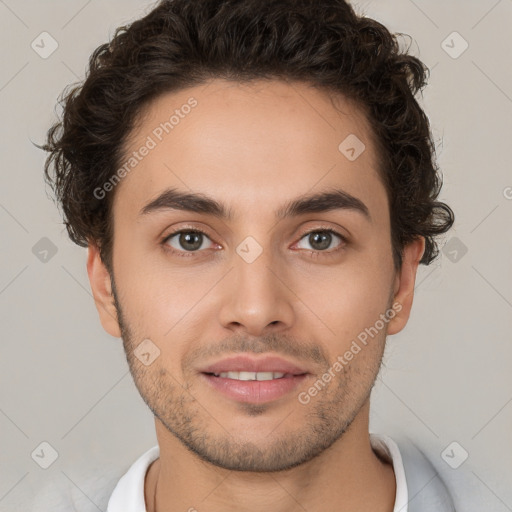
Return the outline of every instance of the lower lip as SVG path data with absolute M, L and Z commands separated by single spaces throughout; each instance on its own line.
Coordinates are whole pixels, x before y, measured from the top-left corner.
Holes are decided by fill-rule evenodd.
M 244 381 L 215 376 L 211 374 L 202 373 L 203 376 L 212 387 L 226 396 L 237 401 L 255 403 L 263 403 L 278 399 L 289 393 L 302 383 L 308 374 L 287 376 L 281 378 L 264 381 Z

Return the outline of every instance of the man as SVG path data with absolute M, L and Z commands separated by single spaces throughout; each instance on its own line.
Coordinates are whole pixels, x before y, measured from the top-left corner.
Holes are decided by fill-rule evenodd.
M 387 336 L 403 330 L 411 311 L 417 265 L 430 263 L 437 255 L 436 237 L 453 226 L 453 211 L 437 199 L 440 189 L 428 119 L 413 96 L 426 84 L 426 69 L 418 59 L 401 52 L 394 37 L 379 22 L 359 16 L 342 0 L 164 0 L 142 19 L 118 30 L 113 40 L 94 51 L 86 81 L 65 96 L 63 120 L 50 130 L 45 149 L 50 152 L 44 171 L 62 206 L 70 239 L 88 248 L 87 271 L 102 325 L 113 336 L 121 337 L 135 385 L 154 415 L 158 445 L 143 454 L 116 484 L 108 500 L 108 512 L 242 511 L 435 512 L 455 510 L 448 493 L 426 458 L 412 446 L 400 446 L 388 436 L 369 433 L 370 394 L 379 371 Z

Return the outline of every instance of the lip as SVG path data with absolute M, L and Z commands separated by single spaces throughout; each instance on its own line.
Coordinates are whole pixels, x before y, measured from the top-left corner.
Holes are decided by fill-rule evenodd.
M 201 373 L 213 373 L 218 374 L 231 371 L 266 372 L 277 372 L 287 374 L 294 376 L 300 375 L 308 373 L 307 370 L 302 368 L 297 365 L 277 356 L 271 356 L 269 355 L 256 358 L 246 355 L 237 355 L 216 362 L 200 370 Z
M 202 373 L 201 376 L 212 388 L 226 397 L 239 402 L 252 403 L 258 404 L 273 401 L 286 396 L 294 390 L 307 378 L 308 374 L 296 375 L 287 374 L 281 378 L 265 381 L 244 381 L 221 377 L 217 377 L 212 374 Z
M 290 393 L 307 378 L 309 372 L 295 364 L 276 356 L 265 356 L 256 358 L 245 355 L 239 355 L 223 359 L 207 366 L 201 370 L 201 375 L 208 385 L 228 398 L 236 401 L 250 403 L 263 403 L 276 400 L 285 396 Z M 244 381 L 213 375 L 231 371 L 236 372 L 244 371 L 251 372 L 261 372 L 284 373 L 283 377 L 275 379 L 259 381 L 255 380 Z

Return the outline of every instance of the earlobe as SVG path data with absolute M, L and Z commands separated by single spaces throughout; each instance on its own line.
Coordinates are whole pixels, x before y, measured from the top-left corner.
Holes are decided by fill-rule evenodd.
M 413 301 L 415 281 L 418 266 L 424 252 L 425 246 L 425 237 L 419 237 L 404 247 L 402 262 L 402 266 L 397 272 L 394 284 L 394 289 L 395 293 L 393 303 L 397 306 L 393 308 L 396 312 L 395 317 L 389 321 L 387 334 L 392 335 L 401 331 L 406 325 L 410 315 Z
M 87 266 L 87 270 L 92 292 L 101 323 L 106 332 L 115 337 L 121 337 L 121 333 L 117 317 L 117 313 L 112 292 L 112 288 L 110 275 L 100 256 L 99 248 L 94 243 L 89 243 L 88 249 Z

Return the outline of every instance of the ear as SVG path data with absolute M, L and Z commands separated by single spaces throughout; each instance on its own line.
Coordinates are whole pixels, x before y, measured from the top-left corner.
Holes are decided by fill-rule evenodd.
M 117 313 L 112 292 L 111 281 L 110 276 L 106 267 L 101 259 L 99 249 L 94 243 L 89 243 L 88 247 L 87 270 L 94 299 L 99 315 L 101 323 L 106 332 L 115 337 L 121 337 L 121 333 L 117 317 Z
M 392 335 L 401 331 L 405 326 L 409 318 L 413 302 L 414 288 L 417 269 L 424 252 L 425 246 L 425 237 L 419 237 L 404 247 L 402 262 L 402 266 L 398 271 L 394 283 L 394 295 L 393 304 L 399 303 L 401 307 L 392 308 L 398 313 L 389 321 L 387 334 Z

